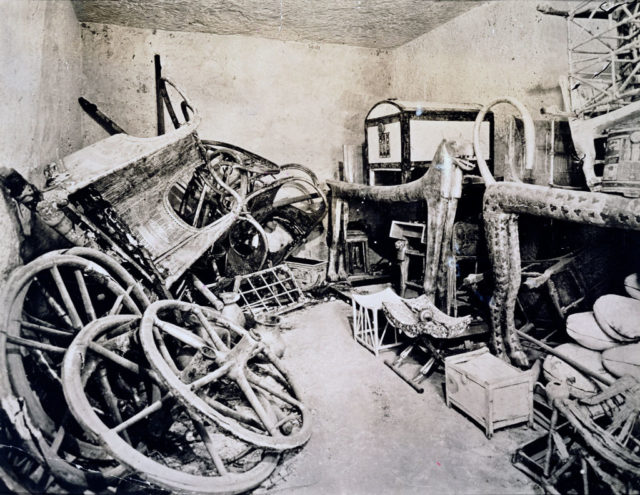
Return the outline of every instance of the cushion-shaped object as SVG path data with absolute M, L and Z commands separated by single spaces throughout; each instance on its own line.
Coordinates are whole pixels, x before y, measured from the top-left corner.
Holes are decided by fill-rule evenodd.
M 603 366 L 612 374 L 617 377 L 625 375 L 631 375 L 640 380 L 640 343 L 623 345 L 613 348 L 607 350 L 602 353 L 602 358 Z
M 598 392 L 599 390 L 594 379 L 586 376 L 561 359 L 552 355 L 548 355 L 545 359 L 543 365 L 543 372 L 547 381 L 567 382 L 570 394 L 574 397 L 581 399 L 589 397 Z M 602 366 L 601 356 L 600 352 L 587 349 L 577 344 L 571 343 L 567 343 L 556 347 L 555 350 L 572 359 L 593 372 L 601 376 L 606 380 L 614 381 L 616 378 L 609 374 Z
M 593 310 L 595 318 L 603 331 L 612 339 L 624 342 L 632 342 L 640 339 L 640 301 L 633 298 L 611 294 L 602 296 L 596 300 Z
M 580 345 L 589 349 L 597 351 L 602 351 L 621 344 L 612 339 L 605 333 L 602 330 L 598 324 L 592 312 L 570 314 L 567 319 L 566 326 L 567 334 Z
M 624 281 L 624 286 L 626 291 L 628 295 L 635 299 L 640 300 L 640 273 L 634 273 L 627 276 Z

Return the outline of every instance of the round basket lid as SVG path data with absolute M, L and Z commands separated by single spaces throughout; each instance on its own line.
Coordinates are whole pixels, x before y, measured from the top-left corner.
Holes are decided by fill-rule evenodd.
M 640 273 L 634 273 L 627 276 L 624 281 L 624 286 L 627 293 L 632 298 L 640 300 Z
M 595 318 L 603 331 L 612 339 L 623 342 L 631 342 L 640 339 L 640 301 L 629 297 L 610 294 L 602 296 L 595 302 L 593 310 Z
M 606 350 L 602 354 L 602 359 L 603 365 L 609 372 L 617 377 L 625 375 L 631 375 L 640 380 L 640 343 L 623 345 Z
M 587 398 L 599 391 L 595 381 L 580 372 L 564 361 L 554 355 L 548 355 L 543 364 L 543 372 L 545 377 L 548 381 L 567 382 L 571 396 L 578 398 Z M 588 369 L 606 379 L 613 381 L 614 377 L 612 376 L 602 367 L 601 356 L 600 352 L 587 349 L 579 345 L 571 343 L 567 343 L 556 347 L 556 350 L 566 356 L 580 363 Z
M 570 315 L 567 319 L 566 326 L 567 334 L 580 345 L 586 348 L 597 351 L 602 351 L 620 344 L 608 336 L 600 327 L 594 316 L 593 312 L 584 312 Z

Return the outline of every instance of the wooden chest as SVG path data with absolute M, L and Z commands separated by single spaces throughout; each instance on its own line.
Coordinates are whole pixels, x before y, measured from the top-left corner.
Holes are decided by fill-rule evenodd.
M 478 350 L 445 358 L 446 396 L 447 406 L 454 405 L 480 424 L 484 425 L 486 436 L 491 439 L 494 430 L 511 425 L 526 422 L 533 423 L 533 380 L 531 371 L 521 371 L 489 353 L 488 348 Z
M 407 182 L 416 179 L 425 172 L 432 160 L 435 152 L 443 139 L 454 141 L 471 143 L 475 119 L 481 106 L 466 104 L 445 104 L 429 102 L 411 102 L 395 100 L 384 100 L 373 106 L 365 118 L 365 156 L 370 185 L 388 185 Z M 480 141 L 484 156 L 491 169 L 493 153 L 493 114 L 488 112 L 480 128 Z

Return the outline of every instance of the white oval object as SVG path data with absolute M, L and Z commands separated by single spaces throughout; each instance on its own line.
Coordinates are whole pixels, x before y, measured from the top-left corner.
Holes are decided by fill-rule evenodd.
M 633 343 L 635 344 L 622 345 L 608 350 L 602 353 L 602 358 L 603 366 L 612 374 L 617 377 L 625 375 L 631 375 L 640 380 L 640 343 Z
M 544 361 L 543 366 L 543 372 L 546 379 L 551 382 L 555 381 L 561 383 L 566 381 L 569 387 L 570 394 L 576 398 L 586 398 L 591 396 L 599 391 L 598 387 L 593 379 L 586 376 L 561 359 L 550 354 Z M 600 352 L 587 349 L 577 344 L 567 343 L 559 346 L 554 349 L 579 363 L 591 371 L 603 377 L 604 379 L 613 381 L 616 379 L 608 373 L 602 366 L 601 356 Z
M 593 312 L 584 312 L 569 315 L 567 319 L 566 326 L 567 334 L 580 345 L 586 348 L 597 351 L 602 351 L 621 344 L 610 338 L 600 327 L 594 316 Z
M 625 278 L 624 282 L 624 286 L 627 293 L 632 298 L 640 300 L 640 273 L 632 273 Z
M 610 294 L 602 296 L 596 300 L 593 310 L 595 318 L 603 331 L 610 337 L 615 340 L 623 342 L 632 342 L 640 339 L 640 301 L 633 298 L 618 295 Z

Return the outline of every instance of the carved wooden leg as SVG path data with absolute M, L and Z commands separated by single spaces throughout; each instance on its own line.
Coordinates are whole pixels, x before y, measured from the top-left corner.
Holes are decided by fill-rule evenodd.
M 521 346 L 519 338 L 516 332 L 515 317 L 515 308 L 518 294 L 521 283 L 521 267 L 520 250 L 518 228 L 518 215 L 509 215 L 507 222 L 508 246 L 509 272 L 506 300 L 505 300 L 502 308 L 503 316 L 503 325 L 504 339 L 506 340 L 509 356 L 512 362 L 521 367 L 529 367 L 529 362 Z
M 327 275 L 327 279 L 332 282 L 338 281 L 338 275 L 337 270 L 339 243 L 341 212 L 342 202 L 335 194 L 331 194 L 331 198 L 329 204 L 329 213 L 330 235 L 328 236 L 329 246 Z
M 338 278 L 341 280 L 347 280 L 348 276 L 345 259 L 348 247 L 346 242 L 349 219 L 349 205 L 347 201 L 343 200 L 339 200 L 341 204 L 341 213 L 340 228 L 339 243 L 340 247 L 338 257 Z M 368 253 L 363 253 L 363 264 L 365 264 L 364 259 Z
M 398 289 L 398 293 L 400 297 L 405 297 L 407 280 L 408 280 L 408 271 L 409 259 L 406 253 L 408 244 L 407 240 L 404 239 L 396 241 L 395 245 L 397 253 L 396 256 L 396 260 L 398 265 L 399 273 Z
M 443 226 L 443 233 L 440 268 L 438 276 L 438 296 L 442 301 L 441 308 L 445 308 L 446 314 L 452 315 L 453 298 L 455 298 L 455 286 L 452 294 L 450 293 L 449 280 L 449 274 L 453 271 L 454 282 L 455 280 L 455 259 L 452 254 L 452 244 L 453 230 L 458 200 L 454 198 L 447 200 L 447 209 L 445 222 Z
M 435 297 L 437 290 L 437 278 L 440 267 L 441 259 L 443 232 L 446 218 L 447 208 L 447 201 L 438 195 L 434 197 L 427 198 L 428 217 L 427 224 L 427 240 L 425 264 L 424 281 L 423 280 L 425 294 L 430 302 L 435 303 Z
M 484 209 L 485 232 L 489 256 L 493 272 L 494 291 L 489 305 L 492 331 L 492 346 L 497 356 L 508 362 L 503 340 L 504 330 L 503 309 L 508 298 L 509 276 L 511 261 L 508 255 L 508 222 L 511 215 Z

